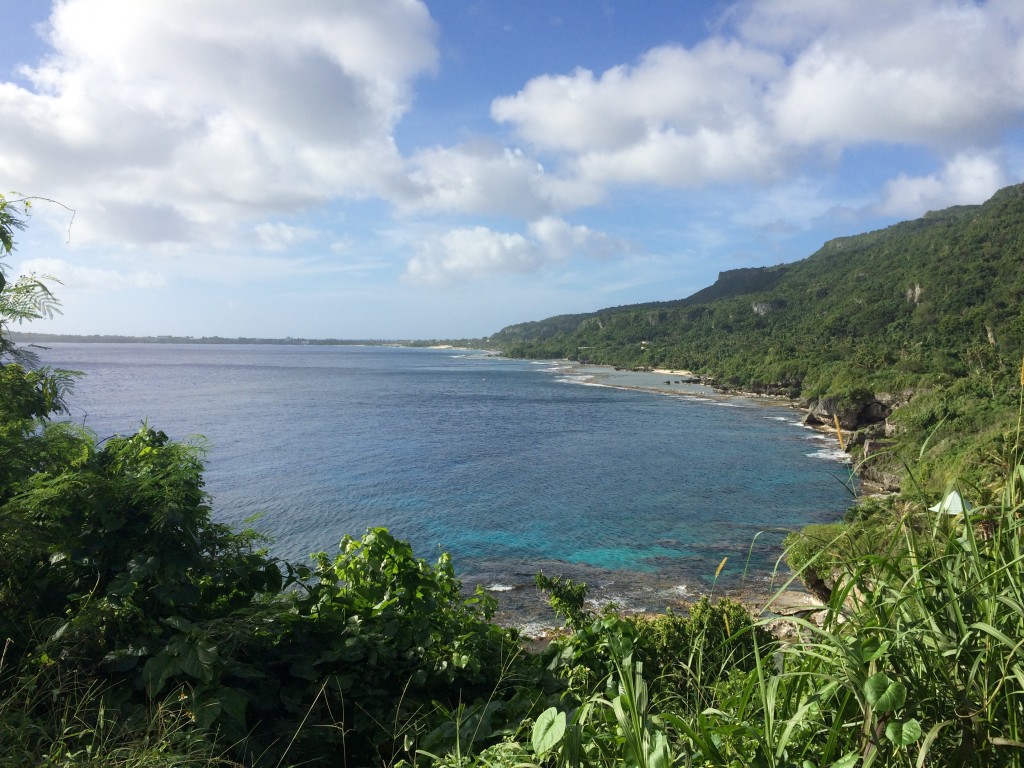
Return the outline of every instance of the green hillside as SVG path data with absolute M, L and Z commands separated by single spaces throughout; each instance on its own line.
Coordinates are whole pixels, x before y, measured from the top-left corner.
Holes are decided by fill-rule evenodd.
M 771 267 L 722 272 L 715 284 L 682 300 L 612 308 L 587 314 L 561 316 L 507 327 L 490 339 L 512 357 L 561 358 L 635 368 L 684 368 L 700 374 L 722 388 L 800 397 L 821 422 L 838 417 L 845 430 L 869 428 L 853 445 L 874 437 L 875 465 L 887 464 L 891 482 L 893 468 L 931 437 L 922 472 L 939 484 L 952 476 L 964 455 L 997 438 L 1012 418 L 1024 341 L 1024 184 L 1003 189 L 983 205 L 954 207 L 870 233 L 833 240 L 803 261 Z

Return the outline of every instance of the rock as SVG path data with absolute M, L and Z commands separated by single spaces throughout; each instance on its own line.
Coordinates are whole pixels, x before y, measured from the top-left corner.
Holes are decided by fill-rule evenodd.
M 805 425 L 820 425 L 834 427 L 837 418 L 842 429 L 852 431 L 856 429 L 860 423 L 859 418 L 862 406 L 857 404 L 841 407 L 835 398 L 825 397 L 812 401 L 809 406 L 807 415 L 804 420 Z
M 834 584 L 829 584 L 824 581 L 813 568 L 804 568 L 800 575 L 801 580 L 807 588 L 811 594 L 823 603 L 828 604 L 832 596 L 832 591 Z
M 874 485 L 884 492 L 899 492 L 903 477 L 903 469 L 891 456 L 879 451 L 880 447 L 877 443 L 865 447 L 865 459 L 859 466 L 858 473 L 862 480 Z
M 882 422 L 891 414 L 892 407 L 885 404 L 877 400 L 867 404 L 863 407 L 858 415 L 858 419 L 861 424 L 868 424 Z
M 875 394 L 875 400 L 880 403 L 890 408 L 890 411 L 909 402 L 917 392 L 910 388 L 898 393 L 885 393 L 883 392 Z
M 856 446 L 865 445 L 864 452 L 866 456 L 868 452 L 867 445 L 874 440 L 884 437 L 884 424 L 870 424 L 860 429 L 859 429 L 851 435 L 845 438 L 845 443 L 848 450 Z
M 826 397 L 804 402 L 807 413 L 804 424 L 834 427 L 836 416 L 843 430 L 852 431 L 872 424 L 885 423 L 895 409 L 909 401 L 914 393 L 911 389 L 898 393 L 879 393 L 864 402 L 840 405 L 836 398 Z

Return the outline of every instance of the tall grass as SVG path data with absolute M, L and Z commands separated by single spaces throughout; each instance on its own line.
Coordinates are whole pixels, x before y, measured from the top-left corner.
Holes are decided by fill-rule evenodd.
M 672 727 L 677 765 L 849 768 L 856 766 L 1024 766 L 1024 504 L 1024 464 L 1016 463 L 996 504 L 975 508 L 956 518 L 933 513 L 930 529 L 917 528 L 921 515 L 908 515 L 896 528 L 902 541 L 881 542 L 880 553 L 851 560 L 839 567 L 831 600 L 822 606 L 820 623 L 796 618 L 801 638 L 773 652 L 756 643 L 757 666 L 749 675 L 713 686 L 716 702 L 698 711 L 677 710 L 659 719 Z
M 1024 762 L 1024 475 L 1019 430 L 1009 442 L 1001 488 L 973 490 L 992 501 L 955 516 L 912 508 L 887 527 L 889 539 L 875 540 L 873 552 L 829 561 L 835 583 L 819 624 L 796 618 L 802 639 L 783 648 L 774 659 L 762 658 L 756 670 L 716 712 L 698 714 L 689 739 L 712 764 L 727 764 L 734 759 L 769 766 L 797 764 L 819 766 L 1014 766 Z M 863 540 L 831 542 L 831 552 L 857 552 Z M 723 734 L 744 735 L 729 755 L 722 753 Z M 803 567 L 815 567 L 812 558 Z
M 109 696 L 110 691 L 98 680 L 86 680 L 60 672 L 44 658 L 13 669 L 0 660 L 0 768 L 71 768 L 75 766 L 93 766 L 107 768 L 230 768 L 236 764 L 221 757 L 221 752 L 193 727 L 194 720 L 188 708 L 188 696 L 183 692 L 144 711 L 122 711 Z

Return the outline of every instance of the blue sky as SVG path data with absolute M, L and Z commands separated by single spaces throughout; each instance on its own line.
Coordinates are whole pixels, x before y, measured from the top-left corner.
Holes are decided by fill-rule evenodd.
M 57 199 L 77 213 L 39 201 L 7 271 L 55 275 L 65 314 L 27 329 L 52 332 L 366 338 L 483 337 L 511 323 L 623 304 L 682 298 L 713 282 L 720 270 L 798 260 L 832 237 L 867 231 L 953 204 L 977 203 L 1024 176 L 1024 2 L 933 0 L 646 0 L 642 3 L 607 0 L 324 0 L 290 4 L 265 0 L 63 0 L 55 3 L 2 1 L 0 40 L 0 190 Z

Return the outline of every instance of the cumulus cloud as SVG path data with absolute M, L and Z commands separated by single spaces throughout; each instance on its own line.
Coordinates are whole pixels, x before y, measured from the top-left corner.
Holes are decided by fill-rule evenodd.
M 771 138 L 757 121 L 740 121 L 725 132 L 701 128 L 687 135 L 671 130 L 650 134 L 642 141 L 611 152 L 591 152 L 579 157 L 576 162 L 582 177 L 596 184 L 626 183 L 631 184 L 656 183 L 664 186 L 699 187 L 715 183 L 738 181 L 767 181 L 776 177 L 782 169 L 782 151 L 772 144 Z
M 583 226 L 575 226 L 555 217 L 545 217 L 529 223 L 527 235 L 496 231 L 483 226 L 455 229 L 435 238 L 428 239 L 420 244 L 418 253 L 409 261 L 405 274 L 407 279 L 428 284 L 445 284 L 475 280 L 493 274 L 535 272 L 553 264 L 569 262 L 572 258 L 608 259 L 631 250 L 627 243 Z
M 1019 122 L 1024 109 L 1024 12 L 1020 3 L 998 0 L 982 4 L 926 0 L 902 3 L 866 4 L 858 0 L 760 0 L 735 4 L 723 19 L 717 35 L 694 47 L 666 46 L 648 51 L 636 64 L 615 66 L 599 74 L 581 68 L 569 74 L 537 76 L 516 93 L 493 101 L 492 118 L 513 127 L 520 138 L 539 151 L 558 153 L 566 167 L 574 169 L 581 184 L 651 184 L 686 187 L 737 181 L 777 181 L 801 172 L 801 168 L 863 144 L 915 144 L 947 156 L 967 146 L 990 147 Z
M 767 133 L 762 92 L 785 71 L 780 56 L 733 41 L 713 39 L 690 50 L 676 46 L 659 47 L 645 54 L 636 66 L 617 66 L 598 76 L 582 68 L 567 76 L 545 76 L 532 80 L 517 95 L 496 99 L 491 108 L 495 120 L 513 124 L 521 138 L 542 149 L 573 153 L 581 179 L 601 184 L 619 182 L 691 186 L 748 175 L 769 176 L 778 156 Z
M 759 110 L 759 93 L 765 81 L 781 74 L 783 62 L 777 56 L 736 42 L 713 39 L 690 50 L 675 46 L 658 47 L 644 55 L 636 66 L 617 66 L 596 77 L 589 70 L 579 69 L 567 76 L 543 76 L 530 81 L 517 95 L 497 99 L 492 105 L 492 115 L 497 121 L 513 123 L 523 138 L 543 148 L 572 150 L 578 152 L 620 149 L 644 140 L 650 134 L 674 130 L 684 134 L 702 130 L 728 130 L 739 117 L 744 119 Z
M 552 211 L 569 210 L 601 202 L 604 193 L 600 186 L 572 176 L 550 174 L 542 164 L 519 149 L 501 146 L 491 142 L 478 142 L 447 148 L 432 148 L 418 152 L 411 158 L 409 178 L 411 182 L 408 195 L 397 201 L 404 210 L 434 213 L 497 214 L 518 216 L 528 219 L 539 217 Z
M 829 3 L 837 8 L 832 16 L 814 23 L 815 38 L 799 51 L 785 79 L 777 84 L 769 100 L 781 139 L 804 144 L 827 142 L 846 144 L 872 141 L 918 143 L 937 147 L 991 141 L 1017 120 L 1024 105 L 1024 79 L 1022 37 L 1024 30 L 1022 15 L 996 3 L 985 5 L 930 2 L 896 3 L 879 8 L 851 1 Z M 759 7 L 754 19 L 773 9 L 771 3 Z M 802 26 L 793 18 L 793 29 Z
M 393 127 L 410 106 L 413 78 L 436 66 L 435 26 L 420 0 L 357 0 L 284 4 L 267 0 L 146 0 L 66 0 L 55 5 L 46 32 L 53 52 L 44 61 L 22 68 L 29 86 L 0 83 L 0 174 L 11 187 L 39 189 L 73 201 L 82 212 L 80 238 L 133 238 L 145 241 L 208 239 L 211 224 L 234 221 L 267 211 L 288 210 L 332 197 L 385 195 L 402 180 L 403 162 L 392 140 Z M 131 219 L 137 232 L 124 228 Z
M 992 155 L 975 153 L 961 153 L 950 160 L 940 173 L 916 177 L 901 175 L 887 183 L 883 201 L 879 207 L 880 212 L 895 216 L 917 215 L 924 211 L 941 209 L 952 205 L 976 203 L 985 200 L 1001 187 L 1009 183 L 1001 163 Z

